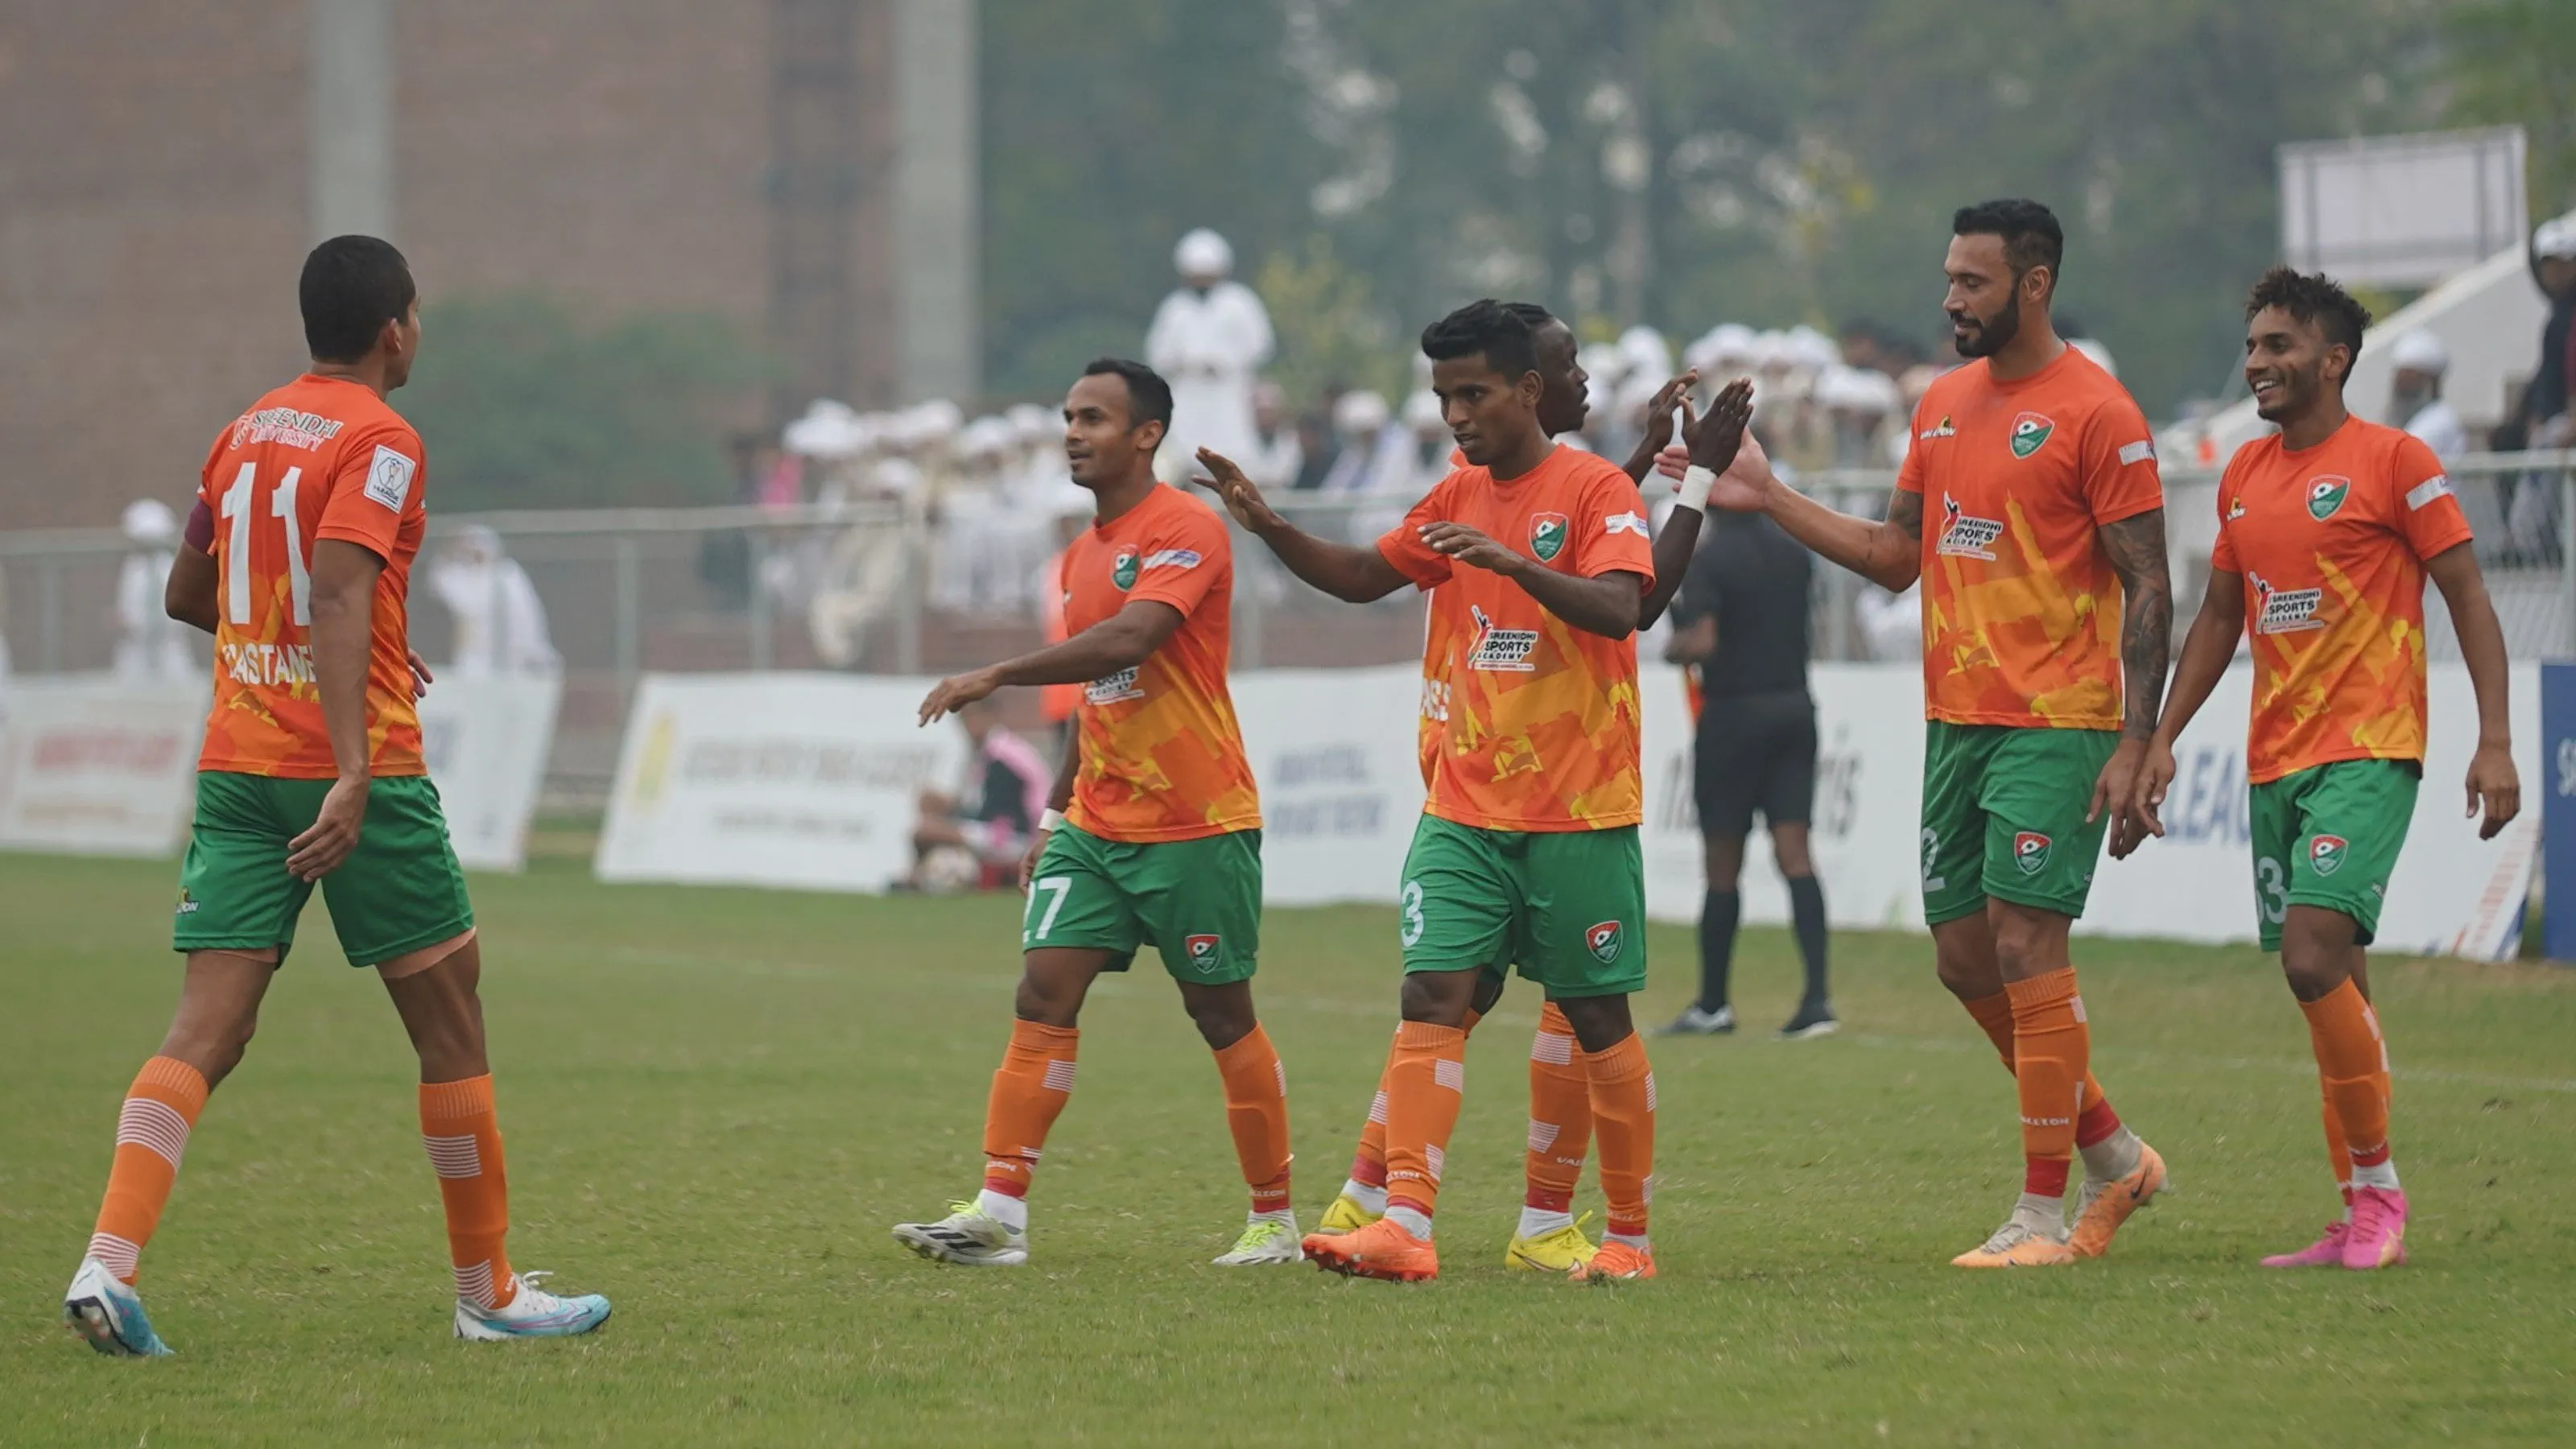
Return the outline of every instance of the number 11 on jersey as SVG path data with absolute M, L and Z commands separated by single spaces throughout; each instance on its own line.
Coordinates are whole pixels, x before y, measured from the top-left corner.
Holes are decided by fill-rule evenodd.
M 220 500 L 220 513 L 229 526 L 223 569 L 226 587 L 226 622 L 247 628 L 251 623 L 252 588 L 250 550 L 254 510 L 256 462 L 245 462 Z M 282 523 L 292 622 L 297 628 L 310 626 L 310 576 L 296 505 L 301 467 L 290 467 L 271 493 L 270 515 Z

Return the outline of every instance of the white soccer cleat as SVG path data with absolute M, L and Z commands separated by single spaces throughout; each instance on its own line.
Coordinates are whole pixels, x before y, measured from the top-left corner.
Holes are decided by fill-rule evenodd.
M 1241 1234 L 1228 1252 L 1211 1260 L 1217 1266 L 1243 1266 L 1298 1263 L 1302 1260 L 1301 1237 L 1292 1211 L 1274 1215 L 1255 1214 L 1249 1218 Z
M 587 1333 L 601 1326 L 611 1316 L 611 1305 L 605 1297 L 594 1294 L 566 1298 L 549 1293 L 536 1286 L 548 1273 L 538 1270 L 512 1276 L 517 1289 L 507 1305 L 491 1309 L 460 1297 L 457 1301 L 454 1322 L 455 1338 L 474 1341 L 493 1341 L 572 1336 Z
M 160 1339 L 148 1320 L 138 1294 L 94 1257 L 84 1259 L 64 1296 L 64 1320 L 67 1327 L 96 1351 L 111 1356 L 170 1356 L 173 1351 Z
M 972 1266 L 1018 1266 L 1028 1259 L 1026 1231 L 1013 1228 L 967 1202 L 955 1202 L 948 1217 L 933 1223 L 901 1223 L 892 1228 L 894 1238 L 919 1256 L 933 1260 Z

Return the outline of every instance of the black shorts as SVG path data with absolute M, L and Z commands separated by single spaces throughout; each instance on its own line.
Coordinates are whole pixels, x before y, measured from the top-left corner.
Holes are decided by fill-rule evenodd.
M 1802 692 L 1753 695 L 1708 695 L 1698 726 L 1695 750 L 1695 796 L 1702 835 L 1738 839 L 1748 834 L 1757 808 L 1769 826 L 1810 823 L 1816 775 L 1817 739 L 1812 699 Z

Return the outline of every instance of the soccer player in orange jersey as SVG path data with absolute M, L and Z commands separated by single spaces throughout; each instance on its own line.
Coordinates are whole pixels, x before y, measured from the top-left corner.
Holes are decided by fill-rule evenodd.
M 1383 1218 L 1346 1234 L 1309 1236 L 1305 1253 L 1331 1271 L 1411 1282 L 1437 1276 L 1431 1218 L 1463 1087 L 1464 1027 L 1487 969 L 1510 964 L 1541 984 L 1582 1050 L 1608 1208 L 1608 1241 L 1569 1276 L 1600 1281 L 1653 1276 L 1646 1206 L 1652 1188 L 1654 1083 L 1627 1001 L 1643 981 L 1641 799 L 1634 632 L 1649 605 L 1656 559 L 1635 482 L 1606 461 L 1551 442 L 1540 419 L 1543 379 L 1528 319 L 1489 299 L 1465 307 L 1427 328 L 1422 341 L 1447 420 L 1468 465 L 1447 476 L 1373 550 L 1331 544 L 1288 525 L 1229 460 L 1201 452 L 1230 511 L 1305 581 L 1346 600 L 1371 601 L 1411 582 L 1432 592 L 1424 709 L 1439 722 L 1434 778 L 1399 891 L 1403 1019 L 1386 1079 L 1387 1208 Z
M 138 1072 L 120 1113 L 113 1164 L 96 1229 L 64 1302 L 67 1325 L 104 1354 L 166 1355 L 132 1285 L 207 1096 L 242 1059 L 264 995 L 292 944 L 299 914 L 318 881 L 348 961 L 378 970 L 419 1056 L 421 1129 L 447 1212 L 459 1338 L 508 1339 L 587 1333 L 610 1315 L 603 1297 L 557 1298 L 509 1269 L 504 1165 L 477 989 L 481 964 L 471 905 L 423 759 L 406 630 L 406 581 L 425 526 L 425 457 L 419 436 L 384 400 L 406 381 L 421 340 L 416 289 L 404 257 L 381 239 L 344 235 L 315 247 L 301 272 L 300 299 L 312 368 L 264 396 L 217 437 L 202 469 L 198 519 L 214 527 L 177 554 L 167 594 L 172 615 L 215 634 L 215 684 L 173 933 L 187 963 L 179 1006 L 159 1052 Z
M 1072 479 L 1097 496 L 1095 524 L 1066 550 L 1063 568 L 1067 640 L 939 683 L 920 708 L 924 725 L 1003 686 L 1083 682 L 1084 694 L 1038 838 L 1025 861 L 1024 964 L 1012 1037 L 988 1097 L 983 1190 L 939 1221 L 896 1225 L 894 1237 L 924 1257 L 970 1265 L 1013 1266 L 1027 1261 L 1027 1190 L 1049 1131 L 1074 1085 L 1080 1006 L 1099 973 L 1127 970 L 1140 946 L 1154 945 L 1219 1068 L 1230 1127 L 1251 1197 L 1250 1214 L 1223 1266 L 1297 1261 L 1284 1069 L 1253 1008 L 1262 891 L 1259 804 L 1226 681 L 1233 574 L 1228 528 L 1207 503 L 1156 481 L 1152 463 L 1171 416 L 1171 391 L 1160 375 L 1132 360 L 1094 361 L 1065 398 L 1066 448 Z
M 2163 1161 L 2122 1125 L 2089 1071 L 2089 1029 L 2069 956 L 2069 929 L 2083 910 L 2110 816 L 2125 811 L 2156 720 L 2168 655 L 2170 605 L 2160 484 L 2148 428 L 2138 408 L 2112 377 L 2054 333 L 2048 313 L 2064 247 L 2058 220 L 2038 202 L 2011 199 L 1965 207 L 1955 214 L 1945 304 L 1958 350 L 1972 361 L 1936 380 L 1915 411 L 1914 434 L 1884 521 L 1841 515 L 1781 484 L 1751 443 L 1712 495 L 1721 507 L 1766 512 L 1815 552 L 1895 592 L 1923 582 L 1927 734 L 1920 843 L 1923 894 L 1940 978 L 1986 1032 L 2016 1078 L 2025 1162 L 2022 1195 L 2004 1225 L 1955 1262 L 1962 1267 L 2051 1266 L 2101 1254 L 2120 1225 L 2164 1185 Z M 2062 1206 L 2072 1158 L 2081 1154 L 2086 1180 L 2071 1233 Z
M 2254 881 L 2261 946 L 2276 952 L 2308 1023 L 2322 1088 L 2324 1133 L 2347 1213 L 2308 1248 L 2263 1259 L 2266 1266 L 2377 1269 L 2405 1262 L 2408 1207 L 2389 1149 L 2389 1065 L 2364 960 L 2415 805 L 2427 736 L 2424 586 L 2428 574 L 2447 603 L 2476 698 L 2480 735 L 2466 775 L 2467 809 L 2490 839 L 2519 812 L 2519 783 L 2510 752 L 2506 646 L 2471 545 L 2470 529 L 2437 456 L 2414 436 L 2348 415 L 2342 393 L 2369 320 L 2367 310 L 2326 277 L 2273 268 L 2249 295 L 2245 371 L 2262 417 L 2281 431 L 2245 444 L 2232 457 L 2218 491 L 2220 524 L 2205 601 L 2187 636 L 2163 714 L 2112 849 L 2120 856 L 2163 828 L 2156 814 L 2177 771 L 2171 746 L 2223 675 L 2250 625 L 2255 673 L 2247 754 Z

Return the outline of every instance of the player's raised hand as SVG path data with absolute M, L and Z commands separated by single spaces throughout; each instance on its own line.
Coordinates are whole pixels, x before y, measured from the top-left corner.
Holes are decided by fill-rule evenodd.
M 1640 450 L 1659 451 L 1674 438 L 1674 413 L 1677 407 L 1689 411 L 1689 398 L 1698 381 L 1697 368 L 1690 368 L 1664 383 L 1649 401 L 1643 421 L 1644 433 L 1639 445 Z M 1683 427 L 1685 442 L 1690 431 L 1691 421 L 1686 416 Z
M 1193 480 L 1214 491 L 1237 523 L 1249 530 L 1258 531 L 1284 522 L 1269 506 L 1260 491 L 1234 462 L 1209 448 L 1200 447 L 1195 455 L 1209 476 L 1204 478 L 1193 476 Z
M 1512 574 L 1529 565 L 1529 558 L 1469 526 L 1451 521 L 1438 521 L 1422 526 L 1418 534 L 1429 547 L 1459 563 L 1504 574 Z
M 2466 776 L 2467 818 L 2478 818 L 2483 805 L 2484 818 L 2480 826 L 2480 839 L 2492 839 L 2519 814 L 2520 802 L 2518 773 L 2506 745 L 2481 743 L 2474 752 Z
M 1750 379 L 1738 378 L 1725 385 L 1712 402 L 1707 416 L 1696 427 L 1695 435 L 1685 437 L 1690 463 L 1723 475 L 1734 463 L 1744 443 L 1753 409 L 1753 385 Z
M 1664 447 L 1656 456 L 1654 463 L 1655 470 L 1663 476 L 1677 482 L 1682 479 L 1690 463 L 1689 452 L 1686 444 L 1674 443 Z
M 2115 819 L 2112 832 L 2111 853 L 2114 859 L 2124 859 L 2149 837 L 2162 838 L 2166 832 L 2159 812 L 2178 770 L 2170 746 L 2160 740 L 2150 740 L 2132 781 L 2128 800 Z
M 941 680 L 926 697 L 919 710 L 918 725 L 924 727 L 970 704 L 990 696 L 999 686 L 999 678 L 991 668 L 984 668 Z
M 1767 455 L 1760 442 L 1747 427 L 1740 430 L 1738 449 L 1730 465 L 1721 471 L 1712 488 L 1709 500 L 1712 506 L 1736 512 L 1760 512 L 1766 507 L 1769 487 L 1775 479 Z
M 413 689 L 415 701 L 424 697 L 435 677 L 423 657 L 415 650 L 406 648 L 406 661 L 413 679 Z
M 306 882 L 316 881 L 345 861 L 359 841 L 371 784 L 365 776 L 342 776 L 334 780 L 319 809 L 314 823 L 289 841 L 290 853 L 285 865 L 289 873 Z

